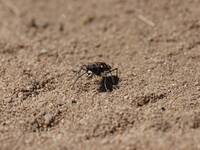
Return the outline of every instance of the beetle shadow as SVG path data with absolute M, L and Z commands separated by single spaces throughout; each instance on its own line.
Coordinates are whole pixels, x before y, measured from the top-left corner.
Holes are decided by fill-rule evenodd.
M 120 81 L 118 76 L 112 75 L 114 76 L 105 77 L 104 76 L 100 82 L 100 87 L 98 88 L 98 92 L 111 92 L 114 90 L 112 89 L 118 88 L 117 85 L 119 84 L 119 80 Z M 107 86 L 107 90 L 106 88 Z

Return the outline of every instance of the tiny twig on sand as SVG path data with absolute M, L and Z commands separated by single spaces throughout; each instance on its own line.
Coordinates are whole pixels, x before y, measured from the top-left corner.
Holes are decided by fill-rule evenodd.
M 154 27 L 155 25 L 155 23 L 154 23 L 142 15 L 139 15 L 137 16 L 138 18 L 139 19 L 148 25 Z
M 20 15 L 20 12 L 18 8 L 12 3 L 8 0 L 0 0 L 1 3 L 11 12 L 15 15 L 18 16 Z

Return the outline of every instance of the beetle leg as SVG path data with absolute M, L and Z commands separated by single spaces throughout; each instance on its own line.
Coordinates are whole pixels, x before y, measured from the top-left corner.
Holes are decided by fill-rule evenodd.
M 115 69 L 110 70 L 110 72 L 114 72 L 115 70 L 115 74 L 118 78 L 118 68 L 113 68 Z
M 105 77 L 104 80 L 104 87 L 106 90 L 107 91 L 108 91 L 107 84 L 107 77 Z
M 113 86 L 115 84 L 112 73 L 113 72 L 115 71 L 115 76 L 118 77 L 118 68 L 115 68 L 110 71 L 112 80 Z

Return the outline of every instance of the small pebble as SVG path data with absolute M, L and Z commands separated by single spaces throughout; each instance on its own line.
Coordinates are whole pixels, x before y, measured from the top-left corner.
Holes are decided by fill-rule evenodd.
M 30 26 L 34 28 L 47 28 L 49 25 L 49 23 L 45 21 L 38 20 L 34 19 L 32 19 L 30 23 Z
M 129 95 L 125 95 L 124 98 L 125 100 L 129 99 Z
M 40 52 L 40 54 L 44 54 L 48 52 L 48 50 L 43 48 Z
M 22 98 L 24 96 L 23 92 L 19 92 L 17 96 L 19 97 L 17 98 Z
M 49 126 L 52 121 L 54 117 L 53 114 L 48 113 L 48 115 L 47 113 L 44 117 L 44 124 L 47 126 Z
M 13 102 L 12 101 L 12 98 L 10 97 L 7 98 L 6 99 L 5 97 L 4 102 L 9 103 Z
M 25 88 L 29 91 L 32 91 L 34 89 L 33 85 L 29 85 Z

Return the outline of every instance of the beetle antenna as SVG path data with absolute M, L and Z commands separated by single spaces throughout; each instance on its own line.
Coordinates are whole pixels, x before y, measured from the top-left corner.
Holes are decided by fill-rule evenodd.
M 76 74 L 80 74 L 75 80 L 73 84 L 72 85 L 73 88 L 75 84 L 78 80 L 79 79 L 85 74 L 88 72 L 85 72 L 81 74 L 80 73 L 82 69 Z

